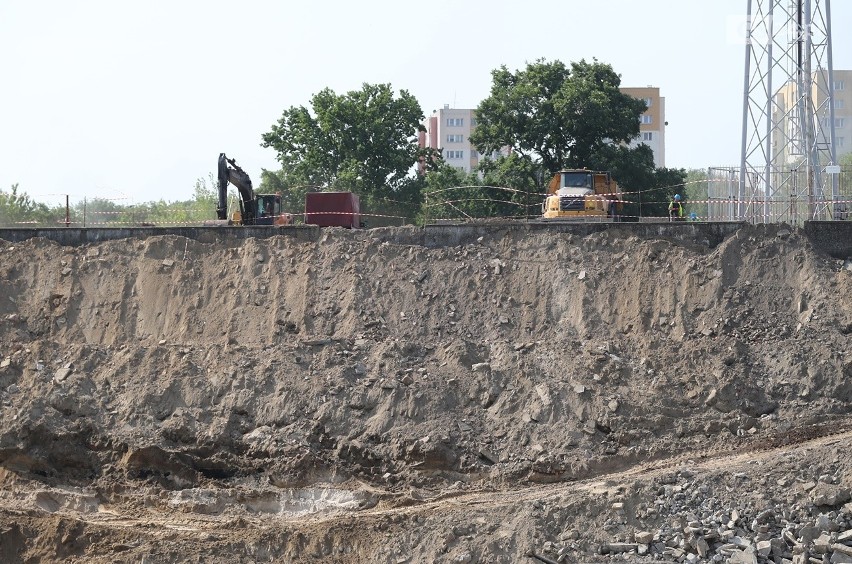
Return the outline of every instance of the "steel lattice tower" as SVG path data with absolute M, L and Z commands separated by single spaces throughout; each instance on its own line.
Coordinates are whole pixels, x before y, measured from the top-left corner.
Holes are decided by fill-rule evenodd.
M 840 214 L 836 157 L 830 10 L 830 0 L 748 0 L 746 39 L 742 148 L 739 176 L 738 219 L 757 222 L 798 221 L 808 219 L 832 219 Z

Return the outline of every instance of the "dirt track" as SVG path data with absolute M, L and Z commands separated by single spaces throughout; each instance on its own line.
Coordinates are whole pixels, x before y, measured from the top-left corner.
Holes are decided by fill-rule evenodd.
M 72 249 L 41 240 L 2 245 L 0 311 L 0 418 L 0 561 L 159 562 L 343 561 L 348 562 L 518 562 L 535 553 L 547 562 L 626 559 L 680 561 L 781 558 L 815 550 L 814 527 L 836 537 L 851 528 L 848 420 L 851 395 L 852 274 L 845 263 L 816 252 L 802 233 L 788 228 L 747 226 L 715 248 L 634 237 L 617 230 L 582 237 L 547 233 L 532 240 L 513 232 L 465 246 L 431 248 L 390 243 L 375 232 L 328 231 L 320 242 L 297 242 L 278 236 L 226 248 L 175 237 L 114 241 Z M 761 552 L 771 539 L 783 539 L 768 555 Z

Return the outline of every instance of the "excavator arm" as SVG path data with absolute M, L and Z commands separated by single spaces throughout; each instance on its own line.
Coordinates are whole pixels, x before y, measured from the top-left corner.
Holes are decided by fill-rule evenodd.
M 221 220 L 227 219 L 227 196 L 228 184 L 232 184 L 239 190 L 241 211 L 244 223 L 252 224 L 257 214 L 255 197 L 250 176 L 238 166 L 234 159 L 228 159 L 225 153 L 220 153 L 218 161 L 218 179 L 219 187 L 218 194 L 217 217 Z

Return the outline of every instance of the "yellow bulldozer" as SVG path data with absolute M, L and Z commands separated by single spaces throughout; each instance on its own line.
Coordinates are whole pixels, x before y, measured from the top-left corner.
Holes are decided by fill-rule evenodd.
M 584 169 L 569 169 L 560 171 L 554 175 L 548 186 L 548 194 L 542 206 L 542 218 L 547 219 L 613 221 L 619 221 L 623 206 L 622 194 L 616 182 L 609 172 L 592 171 Z

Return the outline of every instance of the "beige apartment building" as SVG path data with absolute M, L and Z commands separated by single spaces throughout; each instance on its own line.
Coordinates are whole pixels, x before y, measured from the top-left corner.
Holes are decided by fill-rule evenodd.
M 796 164 L 804 158 L 804 148 L 794 143 L 788 143 L 787 139 L 799 139 L 801 125 L 796 106 L 798 102 L 798 90 L 796 82 L 787 82 L 776 92 L 773 120 L 776 130 L 784 134 L 772 135 L 773 153 L 782 164 Z M 834 70 L 832 88 L 835 106 L 834 125 L 837 156 L 838 162 L 844 154 L 852 152 L 852 96 L 852 70 Z M 821 114 L 818 131 L 823 132 L 824 138 L 816 140 L 819 143 L 828 143 L 830 117 L 827 104 Z M 814 86 L 812 93 L 814 106 L 819 108 L 825 103 L 826 97 L 824 90 Z M 820 71 L 823 76 L 814 75 L 814 84 L 827 84 L 827 71 Z
M 658 87 L 647 86 L 649 87 L 621 87 L 620 92 L 645 101 L 648 108 L 640 118 L 640 135 L 630 143 L 630 147 L 635 147 L 643 143 L 649 146 L 653 150 L 655 168 L 665 167 L 665 98 L 660 96 L 660 91 Z
M 436 111 L 422 123 L 427 131 L 420 133 L 419 140 L 420 147 L 428 147 L 443 150 L 443 155 L 445 162 L 469 173 L 475 169 L 479 162 L 480 155 L 471 144 L 469 138 L 476 125 L 475 110 L 450 108 L 448 104 Z
M 471 144 L 469 138 L 476 125 L 476 110 L 452 108 L 447 104 L 441 109 L 435 111 L 421 123 L 427 131 L 419 133 L 419 146 L 442 149 L 445 162 L 469 173 L 475 169 L 479 163 L 481 156 Z M 655 167 L 665 167 L 665 99 L 660 96 L 659 88 L 650 86 L 642 88 L 620 88 L 623 93 L 644 100 L 649 109 L 640 116 L 640 135 L 629 144 L 632 148 L 643 142 L 653 150 Z M 509 147 L 501 152 L 508 155 Z

